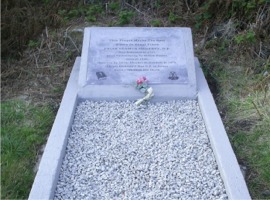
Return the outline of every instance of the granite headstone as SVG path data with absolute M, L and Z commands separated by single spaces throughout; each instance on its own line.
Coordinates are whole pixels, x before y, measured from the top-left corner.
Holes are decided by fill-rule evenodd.
M 180 85 L 196 94 L 196 87 L 195 70 L 193 48 L 191 32 L 190 28 L 125 28 L 121 27 L 110 28 L 93 27 L 85 29 L 84 44 L 82 55 L 80 78 L 79 82 L 81 86 L 90 85 L 126 85 L 131 84 L 139 77 L 146 76 L 151 84 Z

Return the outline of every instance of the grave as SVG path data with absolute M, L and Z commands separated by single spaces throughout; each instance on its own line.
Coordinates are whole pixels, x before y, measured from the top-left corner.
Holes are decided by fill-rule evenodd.
M 65 173 L 61 169 L 63 162 L 67 162 L 64 157 L 68 155 L 66 150 L 76 126 L 76 120 L 82 118 L 77 113 L 81 105 L 88 104 L 93 107 L 88 112 L 102 113 L 99 107 L 94 109 L 93 105 L 101 104 L 107 108 L 108 112 L 115 112 L 108 109 L 112 104 L 121 111 L 121 106 L 127 106 L 124 102 L 129 99 L 129 105 L 133 108 L 132 112 L 136 113 L 136 108 L 132 107 L 134 101 L 142 97 L 141 93 L 134 88 L 134 83 L 138 77 L 146 76 L 149 81 L 149 85 L 153 88 L 155 96 L 149 101 L 149 108 L 142 106 L 145 113 L 153 107 L 157 110 L 164 106 L 164 102 L 174 102 L 174 106 L 179 107 L 187 102 L 199 106 L 191 107 L 202 115 L 205 133 L 209 139 L 209 144 L 213 152 L 215 162 L 218 167 L 218 175 L 223 183 L 226 192 L 226 196 L 230 199 L 250 199 L 246 185 L 218 112 L 197 58 L 194 58 L 191 30 L 187 28 L 109 28 L 93 27 L 85 29 L 82 54 L 82 58 L 77 58 L 75 63 L 53 126 L 30 194 L 29 199 L 53 199 L 57 194 L 56 189 L 62 173 Z M 182 120 L 173 119 L 179 124 Z M 180 189 L 175 198 L 181 194 Z M 166 109 L 171 109 L 167 108 L 162 112 L 166 114 Z M 177 142 L 181 144 L 181 138 Z M 178 167 L 182 168 L 180 163 Z

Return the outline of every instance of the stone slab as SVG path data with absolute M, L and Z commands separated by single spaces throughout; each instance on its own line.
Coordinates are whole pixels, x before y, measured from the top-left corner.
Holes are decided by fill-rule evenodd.
M 83 99 L 79 94 L 78 77 L 80 64 L 79 63 L 81 59 L 77 58 L 64 94 L 60 108 L 58 112 L 52 129 L 35 179 L 29 197 L 30 200 L 43 199 L 52 199 L 53 197 L 61 166 L 66 147 L 66 143 L 69 133 L 70 127 L 73 121 L 74 112 L 77 106 L 77 103 Z M 208 135 L 223 179 L 229 199 L 251 199 L 245 182 L 233 151 L 229 141 L 211 93 L 208 86 L 202 71 L 199 67 L 199 63 L 197 59 L 195 59 L 198 84 L 198 100 L 208 131 Z M 159 97 L 155 97 L 156 101 L 163 101 Z M 98 92 L 97 90 L 95 95 L 98 96 Z M 100 91 L 101 94 L 106 92 Z
M 80 87 L 86 87 L 90 85 L 131 85 L 135 83 L 136 79 L 143 76 L 147 77 L 151 85 L 177 85 L 176 89 L 181 90 L 176 96 L 192 98 L 196 96 L 196 82 L 195 69 L 193 59 L 193 49 L 192 36 L 190 28 L 139 28 L 115 27 L 111 28 L 97 27 L 85 28 L 81 67 L 79 81 Z

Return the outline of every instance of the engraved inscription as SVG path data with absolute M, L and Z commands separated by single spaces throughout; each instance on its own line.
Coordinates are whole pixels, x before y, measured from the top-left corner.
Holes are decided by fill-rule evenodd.
M 101 51 L 101 56 L 106 58 L 105 61 L 97 61 L 97 65 L 106 67 L 111 69 L 115 71 L 159 71 L 163 68 L 167 68 L 177 63 L 174 61 L 167 61 L 169 52 L 172 50 L 168 47 L 167 48 L 165 39 L 131 39 L 127 40 L 123 39 L 109 39 L 108 41 L 109 47 L 104 47 L 102 53 Z

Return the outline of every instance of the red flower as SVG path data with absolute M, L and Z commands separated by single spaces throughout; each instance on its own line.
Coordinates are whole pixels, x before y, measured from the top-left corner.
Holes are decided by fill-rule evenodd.
M 138 79 L 137 82 L 137 84 L 142 84 L 144 82 L 140 79 Z
M 148 81 L 147 79 L 144 75 L 142 78 L 141 76 L 138 80 L 137 78 L 136 84 L 137 82 L 137 85 L 141 85 L 141 84 L 149 82 Z

